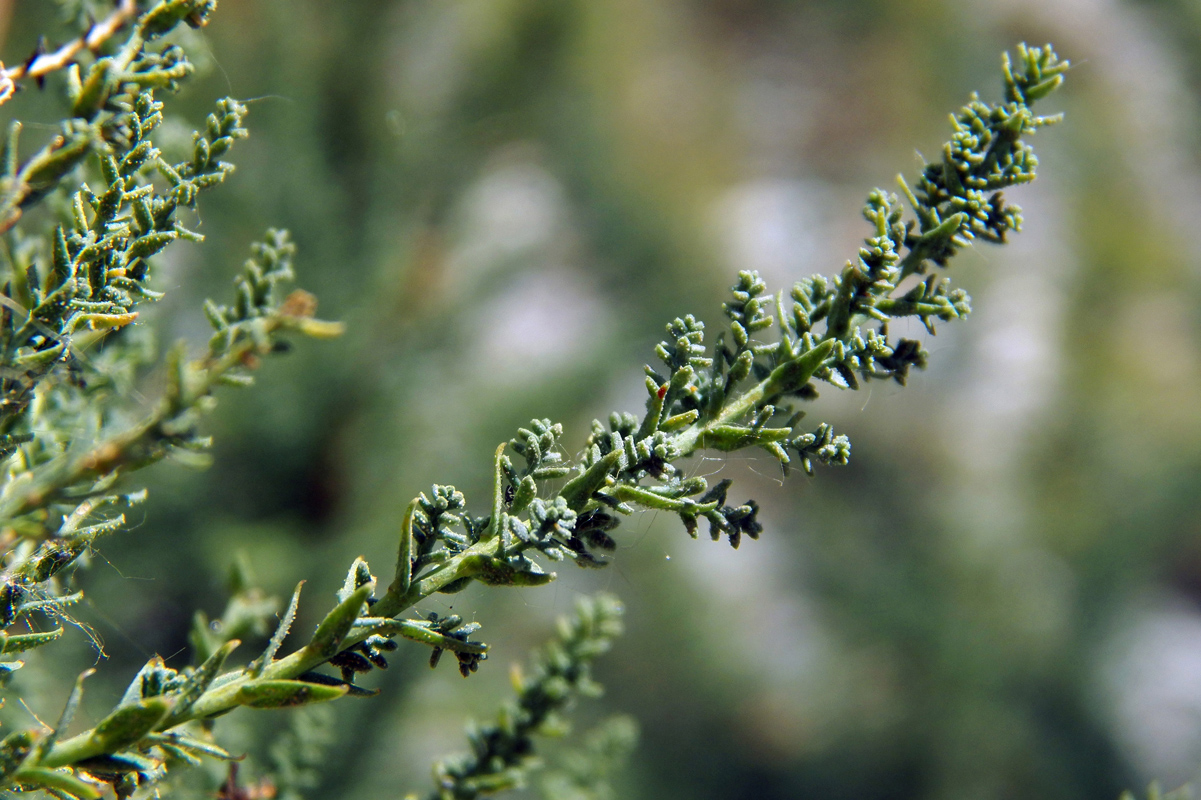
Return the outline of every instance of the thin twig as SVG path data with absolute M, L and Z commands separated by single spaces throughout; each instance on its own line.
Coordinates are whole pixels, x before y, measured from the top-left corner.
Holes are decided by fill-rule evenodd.
M 76 55 L 83 50 L 95 51 L 127 23 L 137 15 L 136 0 L 122 0 L 121 4 L 103 21 L 94 25 L 85 33 L 51 53 L 41 54 L 21 65 L 5 69 L 0 61 L 0 105 L 11 98 L 16 89 L 16 81 L 26 78 L 39 79 L 72 63 Z

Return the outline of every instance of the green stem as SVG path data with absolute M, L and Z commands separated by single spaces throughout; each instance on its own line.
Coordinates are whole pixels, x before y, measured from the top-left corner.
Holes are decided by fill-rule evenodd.
M 294 679 L 325 663 L 329 659 L 308 652 L 302 648 L 269 665 L 257 677 L 244 670 L 240 675 L 204 693 L 184 716 L 174 719 L 161 730 L 167 730 L 190 721 L 211 718 L 241 706 L 239 695 L 241 688 L 251 681 L 263 680 Z M 454 557 L 432 573 L 413 583 L 408 592 L 394 597 L 386 595 L 372 609 L 373 616 L 393 618 L 447 585 L 462 578 L 474 576 L 474 556 L 495 556 L 501 542 L 497 538 L 479 543 Z M 58 743 L 36 764 L 43 767 L 60 767 L 72 765 L 88 759 L 107 754 L 102 744 L 94 739 L 90 730 Z M 352 630 L 338 649 L 344 650 L 365 640 L 377 631 L 369 628 Z
M 200 361 L 202 377 L 197 384 L 189 387 L 190 401 L 182 408 L 165 400 L 141 423 L 91 448 L 87 452 L 71 461 L 65 459 L 47 464 L 23 491 L 0 500 L 0 520 L 10 520 L 45 507 L 60 499 L 65 492 L 83 482 L 112 474 L 126 468 L 138 469 L 160 460 L 166 452 L 139 460 L 136 454 L 146 451 L 162 438 L 161 426 L 209 394 L 223 375 L 242 364 L 257 347 L 252 340 L 246 339 L 237 343 L 225 354 L 214 360 L 211 356 Z M 270 333 L 287 326 L 288 320 L 282 316 L 269 317 L 267 328 Z
M 694 425 L 674 438 L 673 442 L 684 457 L 705 447 L 705 436 L 719 427 L 736 421 L 783 393 L 794 390 L 805 384 L 821 366 L 834 348 L 834 339 L 825 339 L 802 355 L 777 367 L 768 377 L 745 392 L 724 408 L 722 412 L 702 425 Z
M 497 447 L 494 457 L 494 475 L 493 488 L 492 511 L 487 528 L 482 536 L 482 540 L 486 541 L 495 537 L 500 533 L 503 524 L 504 512 L 503 468 L 502 461 L 507 443 L 502 443 Z

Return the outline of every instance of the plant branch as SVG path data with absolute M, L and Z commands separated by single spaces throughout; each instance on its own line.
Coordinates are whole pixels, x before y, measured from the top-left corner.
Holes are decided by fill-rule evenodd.
M 0 62 L 0 105 L 8 101 L 16 91 L 16 82 L 26 78 L 41 80 L 47 75 L 70 65 L 82 50 L 95 51 L 137 16 L 136 0 L 121 0 L 119 6 L 104 20 L 90 27 L 85 33 L 50 53 L 37 54 L 24 64 L 5 69 Z

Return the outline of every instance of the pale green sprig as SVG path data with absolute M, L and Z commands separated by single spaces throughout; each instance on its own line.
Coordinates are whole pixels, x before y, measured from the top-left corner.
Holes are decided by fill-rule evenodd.
M 0 622 L 6 625 L 13 621 L 6 608 L 18 608 L 24 599 L 34 596 L 30 589 L 48 580 L 84 553 L 98 536 L 120 529 L 126 521 L 121 510 L 145 499 L 144 493 L 114 494 L 111 487 L 120 476 L 168 457 L 202 452 L 210 442 L 197 429 L 202 415 L 214 406 L 213 390 L 224 384 L 245 385 L 260 357 L 279 350 L 280 335 L 288 331 L 317 336 L 337 335 L 341 327 L 314 319 L 314 300 L 302 291 L 281 299 L 276 287 L 281 276 L 290 274 L 291 246 L 283 232 L 271 231 L 268 241 L 255 246 L 246 272 L 268 282 L 267 289 L 253 293 L 244 317 L 230 316 L 209 345 L 208 353 L 199 359 L 185 360 L 182 347 L 176 347 L 168 357 L 165 387 L 157 407 L 140 421 L 111 434 L 96 430 L 95 440 L 69 444 L 60 451 L 43 451 L 41 460 L 19 452 L 0 493 L 0 524 L 22 533 L 24 544 L 9 550 L 0 593 Z M 245 287 L 250 277 L 239 277 L 238 287 Z
M 623 766 L 636 747 L 639 735 L 638 722 L 631 716 L 620 714 L 607 719 L 584 735 L 580 746 L 558 757 L 555 764 L 538 782 L 543 800 L 615 800 L 619 795 L 611 779 Z
M 11 528 L 35 529 L 47 509 L 66 508 L 51 539 L 29 534 L 8 551 L 0 591 L 0 621 L 5 627 L 33 611 L 54 616 L 77 598 L 63 594 L 56 577 L 91 548 L 97 537 L 125 527 L 124 509 L 145 499 L 145 493 L 113 494 L 112 485 L 119 476 L 179 452 L 205 448 L 207 441 L 196 429 L 201 414 L 213 406 L 212 390 L 254 366 L 257 359 L 278 349 L 279 335 L 288 331 L 319 336 L 337 334 L 337 326 L 312 319 L 313 299 L 304 293 L 279 299 L 275 279 L 267 291 L 256 293 L 243 316 L 234 315 L 225 320 L 225 329 L 211 341 L 206 355 L 188 362 L 178 347 L 169 361 L 166 386 L 157 408 L 139 423 L 76 453 L 69 449 L 56 458 L 9 479 L 0 495 L 0 515 Z M 200 663 L 195 672 L 180 673 L 166 667 L 156 656 L 142 669 L 112 720 L 100 724 L 86 741 L 75 740 L 82 754 L 62 763 L 86 762 L 85 773 L 126 789 L 158 781 L 166 761 L 200 757 L 221 749 L 190 734 L 168 741 L 154 737 L 194 717 L 194 707 L 218 678 L 225 660 L 238 644 L 238 637 L 262 633 L 278 605 L 255 588 L 243 572 L 235 571 L 230 604 L 217 626 L 198 614 L 191 639 Z M 235 704 L 259 707 L 334 698 L 347 692 L 347 688 L 247 681 Z M 50 785 L 45 782 L 77 780 L 54 764 L 53 742 L 24 757 L 27 764 L 9 778 L 15 785 Z M 285 235 L 273 231 L 268 242 L 258 246 L 238 286 L 266 271 L 289 272 L 284 264 L 291 251 Z M 62 628 L 43 634 L 7 635 L 1 652 L 11 653 L 48 643 L 62 633 Z M 99 796 L 73 784 L 58 790 L 77 797 Z M 125 707 L 141 708 L 133 724 Z M 7 756 L 17 761 L 19 749 Z M 335 657 L 336 649 L 319 660 Z M 334 637 L 340 644 L 344 630 Z M 25 739 L 14 739 L 16 749 Z
M 518 672 L 514 673 L 515 698 L 502 708 L 495 723 L 468 727 L 467 736 L 471 749 L 469 753 L 438 762 L 433 768 L 435 788 L 428 800 L 469 800 L 520 787 L 535 755 L 534 735 L 561 732 L 564 725 L 562 715 L 579 696 L 597 696 L 602 689 L 591 679 L 591 662 L 610 648 L 612 640 L 622 632 L 620 602 L 612 596 L 602 594 L 578 601 L 574 616 L 560 618 L 558 634 L 537 656 L 528 675 Z
M 162 120 L 161 105 L 148 89 L 135 95 L 124 121 L 126 132 L 120 146 L 114 145 L 96 159 L 104 188 L 95 192 L 85 183 L 72 197 L 70 223 L 58 226 L 51 237 L 49 259 L 12 262 L 8 301 L 0 311 L 0 343 L 7 372 L 20 376 L 0 381 L 0 431 L 25 435 L 25 417 L 39 383 L 58 369 L 86 367 L 86 361 L 77 366 L 72 344 L 81 329 L 98 332 L 122 328 L 136 320 L 135 304 L 160 297 L 148 288 L 149 260 L 178 238 L 202 239 L 176 221 L 175 213 L 180 204 L 193 204 L 199 191 L 220 184 L 233 168 L 215 157 L 247 133 L 241 124 L 246 108 L 228 98 L 218 103 L 218 112 L 210 116 L 206 132 L 196 134 L 194 159 L 172 166 L 165 163 L 149 137 Z M 154 171 L 168 178 L 171 187 L 159 193 L 147 173 Z
M 107 152 L 112 145 L 122 146 L 129 129 L 128 115 L 133 97 L 142 91 L 158 88 L 171 89 L 192 70 L 180 48 L 168 45 L 162 52 L 147 51 L 147 44 L 165 35 L 182 22 L 197 27 L 205 24 L 216 4 L 214 0 L 162 0 L 139 17 L 125 41 L 114 55 L 99 58 L 84 72 L 73 62 L 67 72 L 67 93 L 71 106 L 69 119 L 63 122 L 60 133 L 23 164 L 18 155 L 16 134 L 20 129 L 19 122 L 12 125 L 0 162 L 0 231 L 7 231 L 18 222 L 25 211 L 45 197 L 77 166 L 93 152 Z

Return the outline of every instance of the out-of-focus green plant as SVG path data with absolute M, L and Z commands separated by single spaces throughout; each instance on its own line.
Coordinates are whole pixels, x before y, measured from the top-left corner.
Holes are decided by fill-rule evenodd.
M 636 746 L 639 733 L 637 723 L 631 716 L 618 715 L 608 719 L 584 735 L 581 747 L 566 754 L 555 768 L 540 780 L 540 790 L 545 800 L 607 800 L 618 796 L 612 784 L 612 776 L 619 771 Z
M 1186 785 L 1170 791 L 1164 792 L 1157 782 L 1153 782 L 1149 786 L 1146 793 L 1147 800 L 1190 800 L 1194 794 L 1191 786 Z M 1119 800 L 1136 800 L 1136 795 L 1132 792 L 1128 790 L 1120 796 Z
M 436 788 L 430 800 L 461 800 L 514 788 L 523 784 L 528 760 L 534 751 L 532 734 L 563 727 L 561 716 L 577 695 L 597 695 L 601 689 L 590 678 L 590 662 L 608 650 L 612 639 L 621 633 L 621 606 L 612 596 L 600 595 L 578 602 L 575 617 L 560 620 L 558 635 L 537 657 L 530 675 L 515 671 L 513 677 L 516 698 L 500 710 L 497 723 L 468 730 L 471 753 L 437 763 L 434 769 Z
M 863 211 L 873 230 L 857 258 L 833 278 L 814 276 L 773 297 L 755 272 L 742 272 L 724 309 L 729 327 L 706 349 L 704 324 L 692 316 L 672 320 L 655 352 L 662 366 L 646 368 L 647 410 L 596 423 L 579 458 L 564 458 L 561 425 L 537 418 L 494 451 L 492 493 L 484 514 L 472 513 L 461 491 L 441 484 L 411 502 L 400 519 L 395 576 L 383 587 L 362 558 L 354 561 L 331 609 L 300 647 L 284 649 L 299 607 L 300 585 L 268 638 L 278 606 L 254 585 L 245 566 L 235 568 L 228 608 L 217 624 L 198 614 L 191 638 L 195 663 L 177 671 L 156 655 L 141 669 L 112 713 L 84 732 L 68 736 L 88 672 L 80 675 L 56 725 L 10 733 L 0 744 L 0 787 L 13 791 L 42 790 L 59 797 L 95 798 L 110 784 L 122 798 L 159 781 L 176 766 L 232 757 L 214 738 L 212 720 L 239 707 L 281 708 L 373 693 L 355 683 L 356 675 L 385 667 L 399 637 L 430 647 L 432 667 L 449 651 L 465 677 L 478 669 L 489 649 L 459 615 L 408 618 L 414 606 L 436 593 L 456 593 L 475 581 L 491 586 L 539 586 L 554 580 L 546 562 L 570 560 L 583 567 L 605 566 L 620 518 L 642 508 L 672 512 L 695 538 L 700 522 L 734 546 L 761 533 L 755 502 L 727 503 L 730 482 L 689 475 L 679 462 L 702 451 L 766 450 L 783 465 L 846 464 L 851 446 L 827 424 L 805 429 L 796 403 L 816 398 L 815 380 L 851 390 L 870 379 L 904 380 L 928 358 L 918 341 L 890 336 L 889 321 L 915 317 L 929 329 L 969 313 L 968 298 L 936 271 L 976 237 L 1000 244 L 1022 219 L 1001 191 L 1033 179 L 1037 160 L 1023 138 L 1058 118 L 1035 116 L 1030 106 L 1058 87 L 1068 66 L 1049 48 L 1019 47 L 1017 63 L 1004 60 L 1005 100 L 995 106 L 975 98 L 954 117 L 954 136 L 912 187 L 901 179 L 901 197 L 876 189 Z M 136 326 L 138 304 L 154 300 L 152 260 L 176 239 L 201 240 L 179 218 L 234 169 L 221 159 L 245 132 L 245 106 L 227 97 L 193 137 L 190 157 L 169 164 L 153 138 L 163 119 L 161 99 L 192 71 L 184 49 L 166 38 L 181 24 L 202 26 L 215 8 L 214 0 L 164 0 L 145 10 L 126 1 L 72 43 L 6 73 L 0 101 L 11 97 L 17 82 L 64 72 L 69 111 L 59 133 L 34 154 L 22 158 L 14 123 L 0 161 L 0 218 L 8 276 L 0 302 L 0 437 L 0 532 L 5 547 L 0 602 L 4 655 L 46 645 L 60 637 L 77 600 L 73 571 L 100 536 L 126 528 L 125 510 L 146 496 L 122 483 L 126 474 L 169 457 L 196 462 L 209 444 L 197 427 L 219 385 L 247 386 L 262 357 L 287 349 L 282 334 L 335 337 L 341 326 L 316 319 L 313 296 L 279 291 L 292 277 L 293 248 L 284 232 L 271 230 L 251 251 L 228 305 L 204 305 L 214 333 L 198 359 L 177 345 L 162 359 L 160 399 L 145 411 L 133 385 L 157 360 Z M 470 798 L 518 785 L 530 765 L 531 734 L 546 730 L 575 693 L 589 689 L 588 664 L 618 631 L 616 601 L 603 597 L 582 605 L 495 724 L 472 734 L 473 755 L 438 766 L 436 797 Z M 277 752 L 278 783 L 296 795 L 319 767 L 320 750 L 311 731 L 295 734 L 295 752 Z M 268 639 L 257 657 L 236 668 L 226 664 L 242 639 L 258 635 Z M 600 791 L 584 769 L 574 771 L 580 791 Z M 23 665 L 0 661 L 5 675 Z

